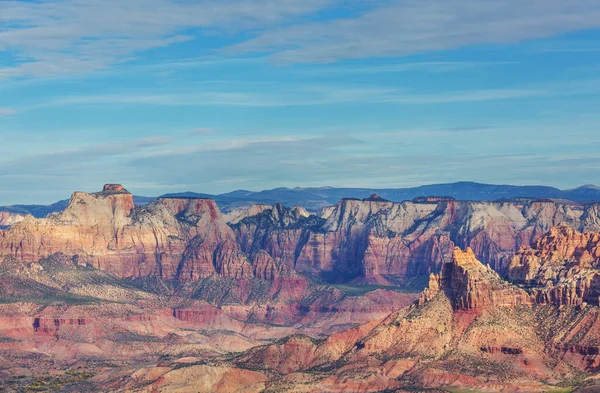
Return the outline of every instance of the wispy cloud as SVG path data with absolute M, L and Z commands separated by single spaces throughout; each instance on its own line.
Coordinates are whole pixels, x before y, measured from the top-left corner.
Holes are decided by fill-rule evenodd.
M 13 108 L 5 107 L 0 107 L 0 116 L 14 115 L 18 112 Z
M 12 1 L 0 3 L 0 50 L 11 50 L 18 65 L 0 68 L 0 77 L 31 76 L 49 76 L 87 72 L 104 68 L 130 59 L 142 51 L 193 39 L 194 37 L 181 32 L 189 28 L 226 30 L 230 32 L 272 26 L 299 16 L 317 11 L 331 4 L 332 0 L 257 0 L 250 3 L 242 0 L 233 0 L 225 2 L 207 0 L 193 1 L 141 0 L 88 0 L 84 1 L 68 0 L 59 0 L 54 2 L 40 1 Z
M 41 108 L 56 107 L 123 105 L 176 106 L 276 107 L 309 106 L 356 103 L 371 104 L 394 104 L 415 105 L 438 104 L 499 100 L 541 96 L 555 94 L 551 88 L 495 89 L 479 89 L 424 93 L 418 93 L 406 90 L 373 86 L 367 87 L 312 85 L 314 86 L 290 86 L 284 90 L 252 92 L 219 91 L 199 93 L 138 93 L 132 94 L 127 92 L 101 95 L 76 95 L 52 98 L 41 103 L 22 108 L 22 110 L 33 110 Z
M 353 15 L 314 22 L 306 16 L 344 4 L 341 0 L 257 0 L 250 2 L 242 0 L 219 1 L 215 0 L 183 1 L 153 0 L 58 0 L 53 2 L 16 0 L 0 3 L 0 49 L 13 57 L 14 65 L 0 67 L 0 78 L 27 77 L 42 77 L 80 74 L 108 68 L 134 59 L 144 51 L 197 39 L 201 36 L 219 34 L 228 35 L 236 43 L 226 48 L 213 46 L 198 50 L 204 56 L 223 48 L 229 54 L 260 53 L 283 63 L 319 62 L 376 57 L 390 57 L 457 48 L 467 45 L 509 43 L 538 38 L 600 26 L 600 3 L 594 0 L 531 0 L 525 3 L 517 0 L 389 0 L 378 2 L 358 0 L 353 5 L 361 5 Z M 385 67 L 373 72 L 397 72 L 419 67 L 442 71 L 484 64 L 427 62 Z M 196 66 L 204 62 L 211 62 L 209 57 L 172 62 L 174 67 Z
M 379 3 L 380 6 L 357 17 L 322 22 L 302 24 L 269 30 L 254 38 L 229 48 L 230 53 L 275 52 L 274 60 L 284 63 L 329 62 L 345 59 L 403 56 L 418 53 L 453 49 L 469 45 L 515 43 L 523 40 L 541 38 L 576 30 L 600 27 L 600 3 L 594 0 L 532 0 L 525 2 L 517 0 L 394 0 Z
M 189 133 L 188 132 L 188 136 L 199 136 L 212 135 L 216 133 L 216 130 L 211 128 L 198 128 L 193 131 Z
M 376 74 L 389 73 L 412 72 L 423 72 L 438 73 L 455 72 L 478 68 L 501 66 L 506 66 L 518 64 L 516 61 L 429 61 L 427 62 L 390 62 L 387 64 L 366 64 L 336 65 L 328 65 L 324 68 L 309 69 L 305 72 L 313 74 L 337 75 L 342 74 Z
M 168 136 L 153 136 L 130 140 L 126 140 L 118 142 L 93 144 L 74 149 L 54 151 L 49 153 L 26 156 L 20 158 L 2 162 L 0 160 L 0 176 L 7 176 L 17 173 L 21 174 L 34 173 L 45 173 L 54 171 L 60 168 L 68 170 L 73 168 L 74 163 L 79 167 L 86 161 L 124 155 L 130 155 L 138 153 L 146 149 L 156 148 L 167 145 L 173 139 Z

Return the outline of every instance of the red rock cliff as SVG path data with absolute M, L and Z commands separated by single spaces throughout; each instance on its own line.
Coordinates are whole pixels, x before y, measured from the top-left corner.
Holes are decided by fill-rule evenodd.
M 585 302 L 600 305 L 600 239 L 600 233 L 594 232 L 587 232 L 581 233 L 567 226 L 560 226 L 551 229 L 548 233 L 538 240 L 533 247 L 523 247 L 512 259 L 509 268 L 509 280 L 516 282 L 523 283 L 533 287 L 533 293 L 538 303 L 546 303 L 574 305 L 580 305 Z
M 252 270 L 236 243 L 234 233 L 225 222 L 214 201 L 202 199 L 162 199 L 140 208 L 134 207 L 132 195 L 119 185 L 106 185 L 102 192 L 90 194 L 82 192 L 74 192 L 68 206 L 63 212 L 41 219 L 36 219 L 30 216 L 2 233 L 0 240 L 0 259 L 10 257 L 22 262 L 35 262 L 50 255 L 60 252 L 70 256 L 77 255 L 86 262 L 100 269 L 109 271 L 120 277 L 137 277 L 154 276 L 167 279 L 179 278 L 185 281 L 215 274 L 227 277 L 249 277 Z

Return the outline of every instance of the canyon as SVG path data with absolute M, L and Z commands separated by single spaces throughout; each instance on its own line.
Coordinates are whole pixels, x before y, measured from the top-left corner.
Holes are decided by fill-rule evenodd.
M 4 218 L 0 239 L 0 378 L 13 392 L 33 385 L 49 370 L 65 391 L 91 390 L 154 392 L 163 391 L 368 392 L 466 388 L 489 391 L 551 391 L 566 387 L 592 387 L 600 367 L 600 204 L 531 198 L 490 201 L 465 201 L 437 196 L 393 203 L 376 194 L 363 199 L 347 198 L 313 213 L 301 206 L 260 204 L 221 211 L 214 199 L 164 196 L 140 206 L 123 186 L 109 183 L 98 193 L 74 192 L 65 209 L 42 217 Z M 63 370 L 79 370 L 87 377 L 75 378 Z

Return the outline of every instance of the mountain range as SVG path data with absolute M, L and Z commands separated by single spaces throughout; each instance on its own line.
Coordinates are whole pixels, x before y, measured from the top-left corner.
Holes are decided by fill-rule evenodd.
M 518 198 L 561 199 L 581 202 L 600 201 L 600 187 L 593 185 L 585 185 L 574 189 L 564 190 L 546 186 L 530 186 L 496 185 L 471 182 L 458 182 L 456 183 L 425 185 L 420 187 L 389 189 L 317 187 L 313 188 L 277 188 L 269 190 L 258 191 L 237 190 L 232 192 L 220 194 L 210 194 L 193 192 L 192 191 L 166 194 L 161 197 L 198 198 L 205 198 L 214 200 L 222 211 L 227 211 L 256 204 L 268 204 L 272 205 L 278 202 L 286 206 L 301 206 L 310 211 L 316 212 L 321 208 L 334 204 L 344 198 L 365 198 L 372 194 L 376 194 L 385 199 L 398 202 L 409 200 L 419 197 L 436 196 L 450 197 L 459 200 L 484 201 Z M 62 211 L 68 204 L 68 198 L 49 205 L 24 205 L 0 206 L 0 212 L 7 212 L 24 215 L 29 214 L 39 218 L 54 212 Z M 139 205 L 144 205 L 160 197 L 149 197 L 134 195 L 134 204 Z
M 600 386 L 600 203 L 559 199 L 514 197 L 480 201 L 430 196 L 395 203 L 377 194 L 343 198 L 315 213 L 301 206 L 289 207 L 282 203 L 239 206 L 223 213 L 215 200 L 191 195 L 168 195 L 139 204 L 123 186 L 109 183 L 96 193 L 74 192 L 63 209 L 40 219 L 29 215 L 8 223 L 0 233 L 0 385 L 8 392 L 50 391 L 171 392 L 566 392 L 595 392 Z

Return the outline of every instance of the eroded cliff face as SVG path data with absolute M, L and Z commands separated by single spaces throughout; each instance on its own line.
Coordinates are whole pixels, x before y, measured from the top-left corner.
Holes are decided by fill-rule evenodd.
M 41 219 L 36 219 L 30 216 L 3 232 L 0 238 L 0 259 L 10 258 L 22 262 L 34 262 L 59 252 L 71 256 L 76 255 L 87 264 L 112 273 L 119 277 L 135 278 L 151 276 L 166 279 L 194 280 L 214 274 L 224 277 L 244 278 L 250 276 L 252 269 L 237 245 L 234 234 L 222 217 L 214 201 L 202 199 L 159 199 L 144 207 L 135 208 L 131 194 L 118 185 L 107 185 L 102 192 L 91 194 L 76 191 L 72 196 L 69 205 L 63 212 Z
M 391 387 L 395 390 L 452 386 L 487 391 L 547 391 L 564 379 L 574 375 L 574 370 L 598 372 L 600 360 L 597 344 L 600 310 L 596 307 L 556 307 L 552 305 L 532 306 L 532 300 L 525 291 L 501 279 L 498 274 L 477 260 L 473 250 L 454 249 L 451 262 L 444 265 L 441 275 L 432 275 L 429 284 L 418 303 L 395 312 L 386 317 L 331 336 L 321 343 L 304 336 L 294 336 L 269 345 L 254 348 L 235 359 L 237 365 L 257 370 L 274 371 L 286 375 L 271 383 L 283 389 L 301 386 L 299 381 L 308 381 L 313 390 L 338 391 L 381 391 Z M 316 373 L 321 377 L 308 379 L 302 378 Z
M 287 224 L 281 224 L 275 219 L 265 219 L 277 209 L 266 209 L 256 216 L 248 216 L 233 226 L 242 250 L 253 253 L 263 249 L 279 264 L 292 267 L 298 272 L 328 281 L 351 281 L 387 285 L 401 283 L 410 278 L 439 272 L 444 264 L 452 261 L 455 246 L 472 249 L 476 257 L 502 274 L 506 273 L 512 256 L 523 246 L 527 246 L 538 239 L 552 227 L 563 224 L 575 229 L 600 230 L 600 213 L 597 205 L 587 206 L 546 201 L 519 200 L 503 202 L 476 202 L 445 200 L 395 203 L 372 197 L 363 200 L 349 199 L 343 200 L 323 214 L 321 219 L 291 221 Z
M 428 286 L 418 303 L 423 304 L 436 295 L 439 291 L 443 291 L 450 300 L 454 310 L 476 311 L 488 307 L 511 307 L 517 305 L 527 305 L 531 303 L 529 296 L 525 291 L 505 281 L 488 265 L 484 265 L 478 261 L 472 249 L 468 248 L 464 252 L 459 248 L 455 248 L 453 255 L 453 262 L 444 264 L 440 276 L 432 275 Z
M 318 230 L 325 220 L 309 214 L 302 208 L 298 207 L 292 208 L 287 208 L 278 203 L 268 209 L 258 209 L 258 214 L 248 216 L 236 223 L 231 225 L 236 236 L 237 241 L 242 251 L 248 255 L 252 261 L 257 277 L 296 277 L 298 270 L 295 264 L 298 252 L 304 247 L 312 231 Z
M 533 287 L 532 291 L 537 302 L 564 305 L 580 305 L 585 302 L 600 306 L 600 233 L 594 232 L 587 232 L 581 233 L 567 226 L 559 226 L 552 229 L 531 247 L 524 247 L 512 258 L 507 277 L 512 281 Z
M 23 220 L 25 217 L 24 215 L 16 213 L 5 211 L 0 211 L 0 229 L 8 227 Z
M 409 279 L 439 273 L 444 265 L 452 261 L 455 247 L 470 247 L 477 258 L 502 275 L 507 273 L 512 256 L 523 246 L 529 246 L 555 225 L 563 225 L 578 230 L 600 231 L 600 205 L 584 205 L 524 200 L 497 202 L 465 202 L 444 199 L 396 203 L 373 196 L 364 200 L 344 199 L 320 217 L 309 214 L 301 207 L 287 208 L 280 204 L 254 206 L 227 217 L 222 215 L 214 201 L 206 199 L 162 198 L 143 207 L 135 207 L 131 194 L 119 185 L 107 185 L 102 192 L 91 194 L 76 192 L 63 212 L 41 219 L 28 217 L 0 233 L 0 258 L 10 257 L 23 262 L 33 262 L 58 252 L 78 256 L 88 264 L 121 277 L 155 277 L 191 283 L 214 275 L 226 278 L 275 280 L 283 278 L 299 279 L 303 276 L 327 282 L 351 282 L 359 284 L 397 285 Z M 580 256 L 583 260 L 594 258 L 592 254 Z

